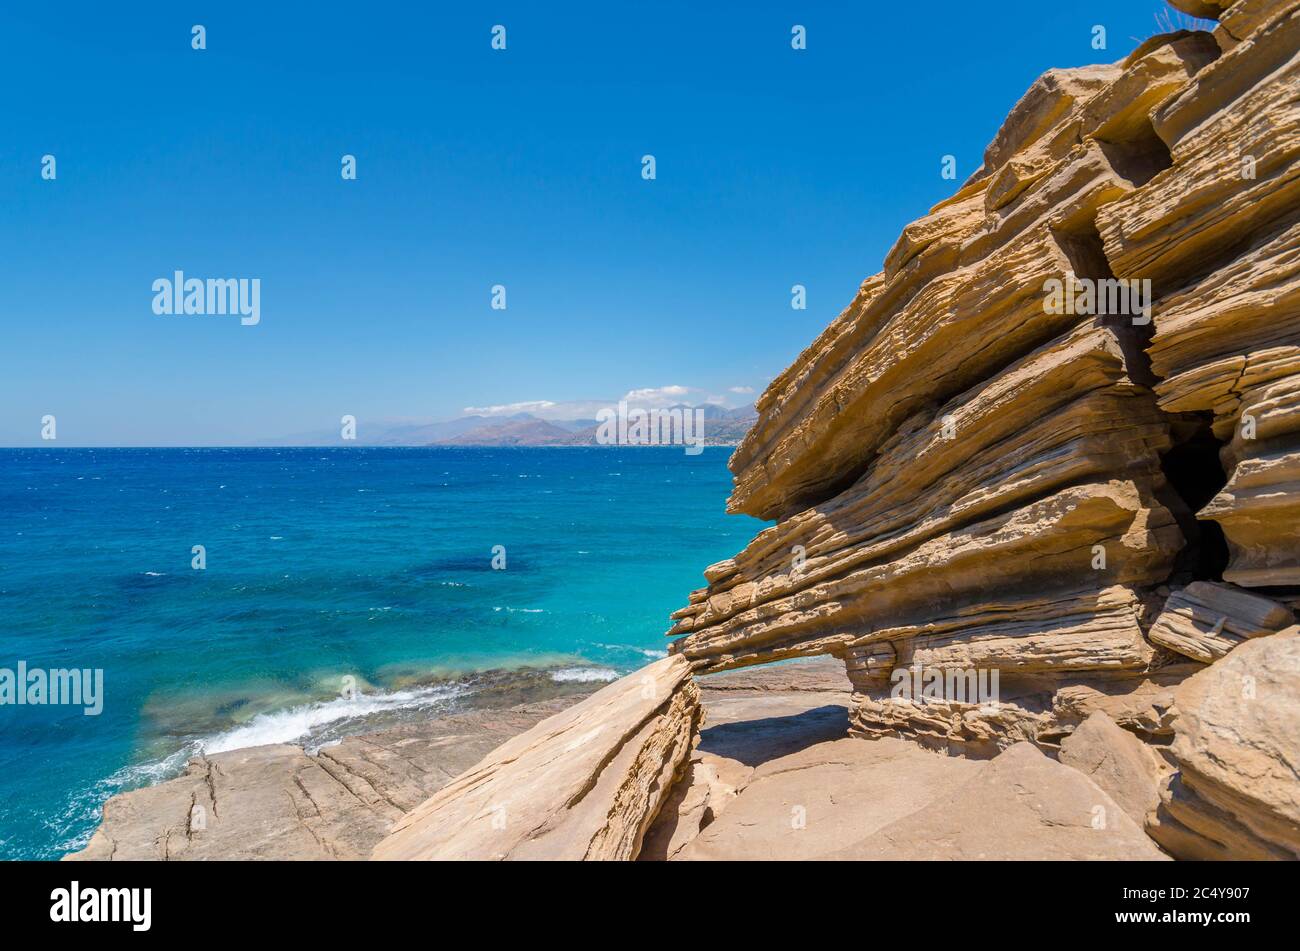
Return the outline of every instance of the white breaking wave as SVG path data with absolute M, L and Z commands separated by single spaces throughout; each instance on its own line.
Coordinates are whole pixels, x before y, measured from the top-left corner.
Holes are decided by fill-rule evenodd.
M 628 651 L 640 654 L 649 658 L 660 659 L 668 656 L 668 652 L 664 650 L 650 649 L 643 648 L 631 645 L 613 644 L 594 642 L 595 646 L 608 650 L 621 651 Z
M 605 668 L 584 667 L 561 668 L 552 672 L 552 679 L 557 682 L 608 682 L 617 679 L 619 675 L 616 671 Z
M 198 741 L 199 751 L 208 754 L 249 747 L 290 742 L 306 737 L 321 727 L 341 721 L 357 719 L 378 713 L 399 710 L 416 710 L 440 705 L 463 694 L 467 688 L 457 685 L 440 685 L 376 693 L 358 694 L 353 698 L 341 697 L 327 701 L 305 704 L 274 712 L 259 714 L 243 725 Z
M 291 742 L 310 735 L 316 729 L 356 717 L 404 709 L 416 710 L 439 705 L 471 691 L 460 685 L 434 686 L 357 695 L 354 699 L 341 698 L 305 704 L 279 711 L 257 715 L 246 724 L 224 732 L 186 742 L 181 748 L 160 759 L 124 766 L 89 789 L 71 794 L 60 816 L 47 824 L 56 834 L 65 835 L 68 827 L 99 819 L 103 800 L 126 790 L 155 785 L 181 774 L 190 758 L 203 753 L 215 753 L 246 747 Z M 61 853 L 78 851 L 86 846 L 94 827 L 58 843 L 56 850 Z

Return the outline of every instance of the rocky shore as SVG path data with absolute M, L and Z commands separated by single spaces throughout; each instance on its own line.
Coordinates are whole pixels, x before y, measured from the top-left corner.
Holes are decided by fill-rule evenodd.
M 311 755 L 296 744 L 270 745 L 194 757 L 181 777 L 113 797 L 105 805 L 102 823 L 84 850 L 66 857 L 74 860 L 365 859 L 398 819 L 501 743 L 583 698 L 576 694 L 497 710 L 481 710 L 429 719 L 344 739 Z
M 757 401 L 758 419 L 730 461 L 736 482 L 729 509 L 775 521 L 735 557 L 703 569 L 705 582 L 673 616 L 670 656 L 570 704 L 516 707 L 490 725 L 441 722 L 396 737 L 358 738 L 312 756 L 279 746 L 216 756 L 177 781 L 112 800 L 84 858 L 237 856 L 405 859 L 1151 859 L 1300 858 L 1300 280 L 1300 0 L 1176 0 L 1175 7 L 1220 21 L 1215 29 L 1152 36 L 1120 63 L 1046 72 L 1012 110 L 970 181 L 903 232 L 878 274 Z M 206 830 L 186 826 L 195 805 L 205 809 Z

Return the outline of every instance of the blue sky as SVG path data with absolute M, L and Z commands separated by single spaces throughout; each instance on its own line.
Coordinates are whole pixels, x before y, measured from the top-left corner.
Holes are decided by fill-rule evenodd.
M 939 176 L 942 155 L 956 155 L 960 180 L 972 172 L 1005 113 L 1044 68 L 1117 60 L 1157 30 L 1158 0 L 907 4 L 803 2 L 604 4 L 177 3 L 13 5 L 0 36 L 0 199 L 1 445 L 40 445 L 40 417 L 56 414 L 60 445 L 225 445 L 335 426 L 343 413 L 366 419 L 455 417 L 466 407 L 615 399 L 633 389 L 683 386 L 691 397 L 739 404 L 764 387 L 847 303 L 905 226 L 955 189 Z M 179 268 L 189 276 L 260 278 L 261 323 L 251 327 L 229 317 L 156 317 L 151 282 Z M 808 310 L 790 309 L 790 285 L 808 287 Z M 791 50 L 791 25 L 807 26 L 808 50 Z M 357 181 L 340 178 L 341 155 L 357 156 Z M 491 285 L 507 286 L 507 310 L 490 309 Z M 191 25 L 207 27 L 207 50 L 191 50 Z M 506 25 L 507 50 L 490 49 L 492 25 Z M 641 155 L 656 156 L 657 180 L 641 179 Z M 57 180 L 41 180 L 41 157 L 56 156 Z M 1091 48 L 1093 25 L 1106 26 L 1108 49 Z

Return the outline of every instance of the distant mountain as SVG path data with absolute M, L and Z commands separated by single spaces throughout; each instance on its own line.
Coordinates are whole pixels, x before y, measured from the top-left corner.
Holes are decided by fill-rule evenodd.
M 737 446 L 758 418 L 752 406 L 732 410 L 709 404 L 698 407 L 679 405 L 670 408 L 687 412 L 697 409 L 702 410 L 704 423 L 702 430 L 703 444 L 709 446 Z M 598 445 L 599 424 L 593 422 L 590 426 L 574 433 L 568 445 Z
M 558 425 L 531 417 L 526 419 L 512 418 L 507 421 L 483 425 L 433 444 L 457 446 L 545 446 L 569 445 L 574 435 Z
M 593 419 L 576 419 L 574 420 L 551 420 L 552 425 L 559 427 L 571 433 L 580 431 L 597 425 L 597 420 Z
M 259 443 L 270 446 L 319 446 L 342 445 L 393 446 L 598 446 L 599 423 L 594 419 L 544 420 L 525 412 L 507 416 L 471 415 L 443 421 L 358 420 L 356 442 L 344 442 L 338 429 L 308 432 Z M 758 416 L 752 406 L 731 409 L 711 404 L 694 407 L 680 404 L 670 409 L 686 411 L 701 410 L 704 418 L 703 437 L 704 445 L 736 445 L 742 440 Z
M 437 444 L 456 437 L 480 427 L 498 422 L 500 418 L 481 416 L 468 416 L 445 421 L 395 426 L 382 431 L 371 444 L 380 445 L 391 445 L 414 446 Z
M 479 427 L 503 421 L 507 417 L 491 417 L 476 415 L 435 422 L 427 421 L 415 422 L 363 419 L 358 421 L 355 444 L 378 446 L 420 446 L 443 443 L 447 440 Z M 262 441 L 259 445 L 280 446 L 307 446 L 344 445 L 340 428 L 318 430 Z

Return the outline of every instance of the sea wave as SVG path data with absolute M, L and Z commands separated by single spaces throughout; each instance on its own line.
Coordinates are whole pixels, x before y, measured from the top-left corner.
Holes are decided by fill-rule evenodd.
M 653 659 L 661 659 L 668 656 L 667 650 L 643 648 L 635 645 L 613 644 L 594 642 L 595 646 L 608 650 L 617 651 L 625 651 L 639 654 L 645 657 Z
M 609 682 L 618 678 L 619 674 L 615 671 L 607 668 L 585 667 L 570 667 L 552 671 L 551 678 L 557 682 Z
M 319 729 L 344 721 L 359 720 L 380 713 L 421 710 L 446 704 L 466 693 L 468 688 L 457 683 L 411 688 L 387 692 L 359 693 L 352 697 L 339 697 L 331 700 L 304 704 L 273 712 L 259 714 L 245 724 L 198 741 L 198 751 L 208 754 L 249 747 L 298 741 L 310 737 Z

